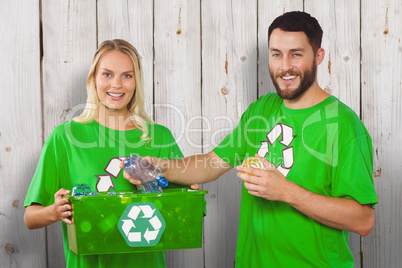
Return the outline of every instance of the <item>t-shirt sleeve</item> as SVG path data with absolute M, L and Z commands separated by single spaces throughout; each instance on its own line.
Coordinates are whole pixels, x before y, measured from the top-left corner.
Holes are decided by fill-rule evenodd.
M 249 107 L 242 115 L 236 128 L 224 138 L 222 142 L 216 147 L 213 150 L 221 159 L 232 166 L 236 166 L 241 164 L 244 158 L 248 157 L 247 152 L 247 146 L 251 143 L 252 145 L 253 141 L 251 135 L 249 126 L 250 124 L 250 119 L 254 109 L 255 103 L 252 103 Z
M 183 158 L 183 154 L 170 131 L 168 131 L 168 133 L 167 138 L 168 136 L 168 142 L 172 145 L 167 148 L 170 150 L 168 150 L 166 158 L 173 159 L 178 159 Z
M 159 153 L 160 154 L 155 156 L 164 159 L 179 159 L 183 157 L 183 155 L 177 143 L 176 142 L 174 137 L 169 129 L 160 125 L 156 125 L 157 128 L 153 135 L 157 135 L 159 137 L 154 137 L 157 144 L 157 146 L 155 146 L 160 148 Z
M 370 204 L 375 205 L 378 201 L 374 187 L 373 176 L 373 163 L 372 140 L 367 132 L 364 134 L 352 138 L 340 148 L 339 155 L 339 162 L 338 167 L 334 169 L 332 188 L 332 196 L 353 199 L 362 204 Z
M 37 167 L 28 190 L 24 203 L 25 207 L 32 205 L 32 203 L 38 203 L 45 207 L 54 203 L 54 195 L 60 188 L 60 182 L 63 180 L 68 180 L 69 174 L 68 174 L 66 153 L 64 144 L 59 134 L 62 130 L 62 126 L 59 126 L 49 137 L 45 143 L 42 150 Z

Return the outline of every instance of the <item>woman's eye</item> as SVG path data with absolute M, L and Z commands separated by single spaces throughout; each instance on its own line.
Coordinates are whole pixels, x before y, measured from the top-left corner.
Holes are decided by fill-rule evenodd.
M 104 73 L 102 74 L 106 77 L 111 77 L 111 74 L 109 73 Z
M 124 78 L 132 78 L 132 75 L 128 74 L 126 74 L 125 73 Z

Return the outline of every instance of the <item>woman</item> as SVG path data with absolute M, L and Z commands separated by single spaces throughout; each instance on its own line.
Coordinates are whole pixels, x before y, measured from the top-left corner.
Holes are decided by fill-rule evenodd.
M 100 45 L 94 56 L 86 82 L 87 92 L 87 102 L 86 107 L 81 115 L 56 127 L 44 145 L 38 166 L 28 191 L 24 205 L 26 209 L 24 217 L 24 222 L 29 229 L 42 228 L 60 220 L 62 222 L 64 249 L 67 267 L 124 267 L 128 264 L 132 267 L 166 267 L 164 252 L 94 255 L 77 255 L 69 249 L 67 233 L 67 225 L 72 223 L 69 218 L 71 214 L 71 207 L 66 199 L 61 196 L 69 193 L 73 186 L 78 183 L 88 183 L 93 190 L 100 191 L 108 191 L 113 189 L 117 191 L 132 191 L 134 186 L 123 178 L 119 165 L 122 158 L 134 153 L 165 158 L 181 158 L 182 154 L 171 133 L 167 128 L 153 123 L 144 110 L 143 75 L 141 61 L 137 51 L 131 44 L 123 40 L 106 40 Z

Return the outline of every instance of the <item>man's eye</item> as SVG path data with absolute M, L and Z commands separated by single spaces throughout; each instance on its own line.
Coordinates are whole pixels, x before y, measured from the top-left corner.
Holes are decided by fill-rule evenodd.
M 273 55 L 271 56 L 276 58 L 280 56 L 280 54 L 278 53 L 272 54 Z

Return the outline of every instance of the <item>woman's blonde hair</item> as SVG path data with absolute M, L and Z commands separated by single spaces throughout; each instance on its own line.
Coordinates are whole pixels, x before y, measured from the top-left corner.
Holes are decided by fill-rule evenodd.
M 118 51 L 127 55 L 131 58 L 134 68 L 134 75 L 136 84 L 136 88 L 133 97 L 127 106 L 130 114 L 130 118 L 133 122 L 136 128 L 142 131 L 141 140 L 149 140 L 147 137 L 149 133 L 147 125 L 152 121 L 144 109 L 144 88 L 143 69 L 140 56 L 134 46 L 133 46 L 127 41 L 120 39 L 115 39 L 113 40 L 107 40 L 101 43 L 94 56 L 92 62 L 86 82 L 87 98 L 86 106 L 82 114 L 72 119 L 80 123 L 88 123 L 95 119 L 98 114 L 99 108 L 99 101 L 95 84 L 95 77 L 100 59 L 105 54 L 112 51 Z

